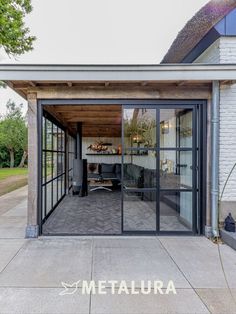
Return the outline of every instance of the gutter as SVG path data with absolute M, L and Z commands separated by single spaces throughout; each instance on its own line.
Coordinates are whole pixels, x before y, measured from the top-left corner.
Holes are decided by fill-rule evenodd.
M 211 179 L 211 219 L 212 231 L 213 237 L 219 237 L 219 138 L 220 116 L 219 110 L 220 100 L 220 85 L 219 81 L 212 81 L 212 108 L 211 117 L 212 137 L 211 135 L 212 148 L 211 152 L 212 156 Z

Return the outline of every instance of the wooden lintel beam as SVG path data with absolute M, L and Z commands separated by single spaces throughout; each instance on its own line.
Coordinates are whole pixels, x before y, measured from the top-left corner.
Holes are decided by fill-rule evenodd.
M 31 85 L 29 86 L 35 87 L 38 85 L 32 81 L 27 82 Z

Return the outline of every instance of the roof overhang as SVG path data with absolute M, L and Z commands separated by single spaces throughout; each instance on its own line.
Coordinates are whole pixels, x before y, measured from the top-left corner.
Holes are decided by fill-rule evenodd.
M 171 64 L 149 65 L 46 65 L 42 64 L 38 65 L 28 64 L 0 64 L 0 80 L 4 82 L 23 97 L 27 99 L 27 93 L 40 89 L 61 88 L 68 88 L 72 87 L 77 88 L 81 87 L 86 88 L 104 86 L 111 88 L 119 86 L 119 88 L 127 88 L 141 86 L 145 88 L 157 87 L 158 84 L 163 85 L 170 84 L 180 86 L 192 84 L 210 84 L 214 80 L 231 82 L 236 80 L 236 64 L 222 64 L 214 65 L 192 64 Z
M 236 64 L 223 64 L 213 65 L 191 64 L 177 64 L 143 65 L 35 65 L 27 64 L 23 65 L 17 64 L 0 64 L 0 80 L 5 81 L 44 81 L 48 82 L 53 81 L 91 82 L 98 81 L 124 82 L 141 81 L 158 81 L 156 82 L 181 81 L 185 80 L 194 81 L 232 80 L 236 80 Z

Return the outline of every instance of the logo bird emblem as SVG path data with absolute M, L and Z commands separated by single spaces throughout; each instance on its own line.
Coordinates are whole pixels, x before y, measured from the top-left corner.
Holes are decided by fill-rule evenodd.
M 79 287 L 80 280 L 71 284 L 65 283 L 66 282 L 61 282 L 61 283 L 64 288 L 65 289 L 58 294 L 62 296 L 65 295 L 72 295 L 77 292 L 77 291 Z

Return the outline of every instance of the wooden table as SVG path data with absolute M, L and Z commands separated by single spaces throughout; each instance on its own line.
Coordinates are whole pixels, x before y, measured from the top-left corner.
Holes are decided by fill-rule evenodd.
M 113 185 L 112 181 L 110 179 L 104 180 L 89 180 L 89 187 L 92 187 L 89 191 L 103 190 L 112 191 L 112 189 L 108 187 L 112 187 Z

